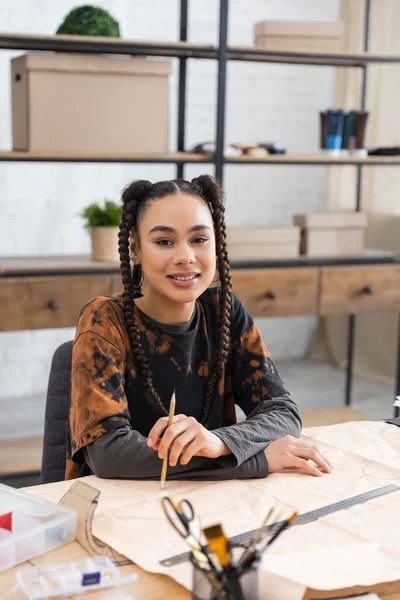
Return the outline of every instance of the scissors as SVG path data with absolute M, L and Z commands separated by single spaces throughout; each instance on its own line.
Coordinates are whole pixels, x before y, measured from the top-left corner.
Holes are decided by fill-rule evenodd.
M 201 541 L 193 534 L 192 525 L 195 519 L 195 515 L 193 507 L 189 500 L 183 499 L 179 502 L 177 502 L 168 496 L 162 496 L 162 504 L 166 517 L 178 533 L 190 544 L 190 540 L 189 537 L 194 539 L 199 549 L 201 546 Z
M 219 570 L 215 564 L 208 547 L 202 543 L 199 537 L 193 531 L 192 525 L 195 520 L 195 513 L 192 505 L 190 501 L 183 499 L 178 502 L 166 495 L 161 498 L 162 507 L 167 518 L 176 531 L 183 537 L 190 547 L 192 552 L 193 558 L 197 565 L 204 573 L 217 594 L 217 597 L 223 600 L 227 597 L 218 578 Z

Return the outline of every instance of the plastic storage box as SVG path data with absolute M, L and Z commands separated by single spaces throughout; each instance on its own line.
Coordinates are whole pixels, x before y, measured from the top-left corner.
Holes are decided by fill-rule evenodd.
M 52 550 L 76 539 L 77 512 L 66 506 L 48 502 L 22 491 L 0 484 L 0 522 L 4 526 L 0 527 L 0 572 L 32 558 Z

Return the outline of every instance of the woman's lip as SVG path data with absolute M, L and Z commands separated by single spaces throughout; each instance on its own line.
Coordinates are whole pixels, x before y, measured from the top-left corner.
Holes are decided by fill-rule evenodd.
M 194 286 L 197 282 L 199 278 L 200 273 L 196 273 L 191 275 L 187 274 L 183 275 L 184 274 L 176 275 L 169 275 L 168 277 L 173 285 L 177 287 L 184 288 L 188 288 Z M 188 279 L 180 279 L 183 277 L 191 277 Z
M 198 272 L 179 272 L 177 273 L 169 274 L 168 277 L 190 277 L 198 275 L 200 275 L 200 273 Z

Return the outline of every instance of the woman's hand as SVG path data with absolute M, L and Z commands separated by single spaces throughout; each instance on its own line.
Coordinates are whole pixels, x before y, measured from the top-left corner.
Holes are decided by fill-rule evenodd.
M 150 431 L 148 438 L 148 445 L 157 451 L 160 459 L 163 459 L 170 451 L 169 460 L 169 466 L 176 466 L 179 460 L 181 465 L 187 464 L 193 456 L 201 456 L 211 458 L 216 458 L 230 453 L 229 449 L 223 441 L 217 436 L 203 427 L 194 417 L 188 417 L 182 414 L 174 416 L 172 425 L 167 430 L 168 417 L 163 417 L 158 420 Z
M 305 442 L 289 435 L 271 442 L 264 451 L 269 467 L 269 473 L 277 472 L 289 468 L 296 468 L 315 476 L 321 476 L 324 472 L 329 473 L 332 471 L 332 467 L 327 458 L 323 456 L 316 443 Z

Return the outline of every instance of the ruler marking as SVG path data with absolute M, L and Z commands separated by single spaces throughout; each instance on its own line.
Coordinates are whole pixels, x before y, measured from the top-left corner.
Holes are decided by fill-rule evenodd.
M 306 524 L 326 515 L 354 506 L 396 491 L 400 490 L 400 486 L 392 484 L 369 491 L 337 502 L 308 512 L 298 516 L 293 526 Z M 188 561 L 190 558 L 190 552 L 186 552 L 160 561 L 161 565 L 169 567 Z M 259 529 L 255 529 L 232 537 L 229 541 L 234 544 L 241 544 L 251 541 Z M 283 521 L 279 521 L 267 526 L 263 530 L 264 533 L 273 533 L 281 525 Z

